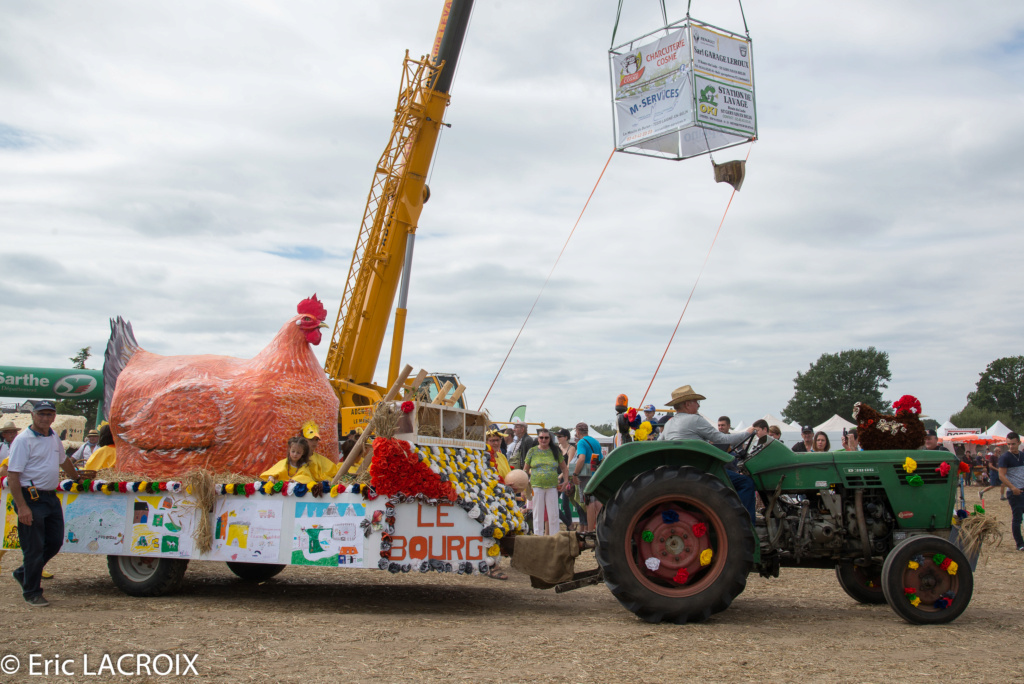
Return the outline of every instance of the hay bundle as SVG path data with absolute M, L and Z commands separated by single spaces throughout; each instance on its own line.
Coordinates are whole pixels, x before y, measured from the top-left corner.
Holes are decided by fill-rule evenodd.
M 975 513 L 960 522 L 958 534 L 958 543 L 968 558 L 974 558 L 980 554 L 983 544 L 994 541 L 997 546 L 1001 545 L 1003 535 L 1000 522 L 993 516 L 986 513 Z
M 202 553 L 208 553 L 212 548 L 213 535 L 211 525 L 211 516 L 217 496 L 214 486 L 214 479 L 211 473 L 204 469 L 196 469 L 186 474 L 182 480 L 183 488 L 191 497 L 192 501 L 186 500 L 184 504 L 195 506 L 195 523 L 192 535 L 195 548 Z
M 377 404 L 374 410 L 374 413 L 366 429 L 370 430 L 372 434 L 382 437 L 386 439 L 391 439 L 394 435 L 401 419 L 404 415 L 397 404 L 382 401 Z

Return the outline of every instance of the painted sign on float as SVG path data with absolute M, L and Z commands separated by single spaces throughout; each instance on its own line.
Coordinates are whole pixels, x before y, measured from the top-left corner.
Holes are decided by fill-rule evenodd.
M 430 559 L 435 559 L 455 563 L 462 561 L 480 561 L 486 557 L 486 546 L 481 533 L 481 525 L 469 518 L 461 508 L 450 504 L 440 504 L 436 506 L 419 506 L 415 504 L 401 504 L 396 507 L 396 523 L 392 543 L 390 560 L 396 562 L 413 562 Z
M 36 399 L 102 399 L 104 387 L 102 371 L 83 369 L 64 369 L 0 366 L 0 396 Z

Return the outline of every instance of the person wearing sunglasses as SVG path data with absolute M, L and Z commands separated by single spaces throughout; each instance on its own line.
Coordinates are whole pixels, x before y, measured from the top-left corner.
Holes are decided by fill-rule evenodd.
M 528 451 L 525 459 L 524 470 L 530 477 L 530 483 L 533 490 L 533 525 L 534 533 L 540 535 L 552 535 L 559 532 L 558 495 L 569 479 L 566 463 L 558 449 L 552 447 L 551 433 L 543 427 L 537 430 L 537 444 Z M 545 533 L 545 520 L 548 524 Z

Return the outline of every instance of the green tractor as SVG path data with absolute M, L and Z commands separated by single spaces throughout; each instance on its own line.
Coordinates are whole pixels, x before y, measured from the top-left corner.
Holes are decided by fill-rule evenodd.
M 936 451 L 881 451 L 796 454 L 780 442 L 772 442 L 747 459 L 750 440 L 739 449 L 741 469 L 752 477 L 765 510 L 752 524 L 725 471 L 734 458 L 717 447 L 695 440 L 629 443 L 610 453 L 585 489 L 604 504 L 596 529 L 596 553 L 600 576 L 621 604 L 648 622 L 697 622 L 725 609 L 744 590 L 748 574 L 755 569 L 764 577 L 777 577 L 781 567 L 834 568 L 841 588 L 859 603 L 886 604 L 911 623 L 934 624 L 952 621 L 966 609 L 973 592 L 972 565 L 959 547 L 947 540 L 952 524 L 957 484 L 956 458 Z M 908 456 L 918 464 L 911 474 L 904 467 Z

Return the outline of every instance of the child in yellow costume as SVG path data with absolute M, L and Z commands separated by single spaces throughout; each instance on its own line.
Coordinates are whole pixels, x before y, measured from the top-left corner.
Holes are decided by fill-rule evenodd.
M 288 456 L 280 461 L 260 475 L 260 479 L 273 483 L 279 481 L 285 482 L 290 481 L 311 485 L 317 482 L 311 471 L 311 460 L 309 447 L 305 439 L 301 437 L 294 437 L 288 441 Z
M 302 427 L 302 437 L 307 441 L 310 451 L 310 470 L 314 478 L 318 481 L 331 481 L 340 468 L 340 464 L 333 462 L 317 452 L 321 439 L 318 426 L 313 420 L 309 420 Z

